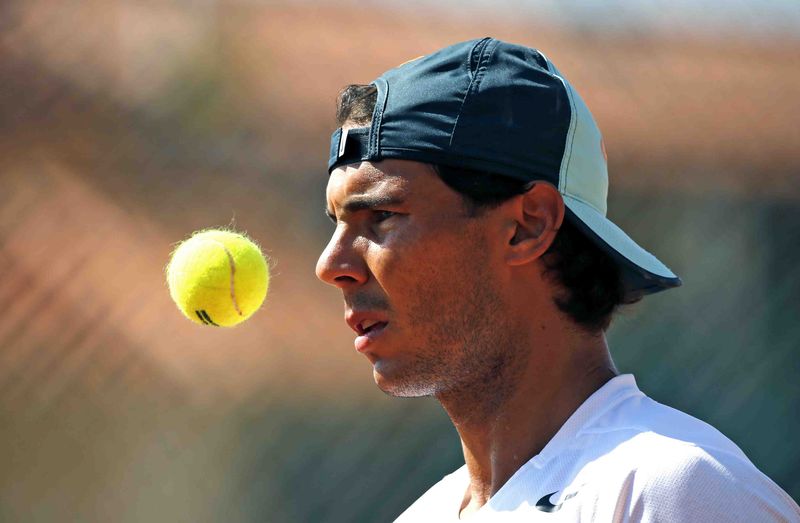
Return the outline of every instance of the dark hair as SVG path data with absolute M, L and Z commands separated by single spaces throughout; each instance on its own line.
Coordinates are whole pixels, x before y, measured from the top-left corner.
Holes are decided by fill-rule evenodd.
M 346 122 L 351 122 L 358 125 L 369 125 L 377 99 L 377 88 L 373 85 L 367 85 L 351 84 L 342 90 L 337 100 L 337 108 L 336 115 L 337 125 L 341 126 Z
M 560 295 L 554 296 L 554 302 L 559 309 L 585 330 L 592 333 L 608 330 L 613 314 L 620 305 L 637 302 L 642 296 L 626 296 L 621 270 L 615 262 L 574 225 L 565 219 L 554 240 L 542 258 L 546 274 L 565 291 Z M 463 196 L 466 214 L 471 217 L 476 217 L 513 197 L 527 192 L 534 182 L 525 182 L 488 172 L 453 167 L 440 164 L 433 167 L 445 184 Z M 337 122 L 340 126 L 347 122 L 365 126 L 370 123 L 377 96 L 377 89 L 372 85 L 350 85 L 343 90 L 338 99 Z

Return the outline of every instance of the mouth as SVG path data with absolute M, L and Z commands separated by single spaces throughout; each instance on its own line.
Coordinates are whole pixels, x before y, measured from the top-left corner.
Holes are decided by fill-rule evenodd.
M 365 320 L 356 325 L 358 335 L 364 335 L 370 332 L 375 329 L 381 329 L 386 326 L 389 322 L 374 320 Z
M 362 353 L 368 350 L 384 332 L 388 326 L 388 322 L 365 321 L 357 325 L 358 333 L 359 334 L 355 339 L 354 344 L 357 351 Z

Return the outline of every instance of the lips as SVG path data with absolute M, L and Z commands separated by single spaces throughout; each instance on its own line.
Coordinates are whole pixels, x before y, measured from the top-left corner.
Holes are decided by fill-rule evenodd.
M 366 320 L 356 325 L 358 334 L 362 335 L 370 332 L 375 329 L 380 329 L 384 327 L 388 322 L 375 320 Z
M 356 349 L 360 352 L 365 352 L 372 343 L 385 331 L 389 323 L 387 318 L 379 312 L 371 311 L 351 311 L 346 314 L 346 323 L 356 332 L 357 336 L 354 343 Z
M 378 312 L 374 311 L 351 311 L 345 314 L 345 322 L 359 335 L 363 335 L 373 330 L 381 324 L 387 324 L 388 320 L 385 316 Z
M 354 346 L 357 351 L 363 353 L 367 351 L 385 331 L 388 324 L 388 322 L 376 322 L 357 336 L 354 341 Z

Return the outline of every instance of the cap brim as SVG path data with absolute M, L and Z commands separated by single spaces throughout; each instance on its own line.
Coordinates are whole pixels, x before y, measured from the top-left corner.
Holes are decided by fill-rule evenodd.
M 600 248 L 614 259 L 623 268 L 623 277 L 627 294 L 650 294 L 682 285 L 682 280 L 653 255 L 641 247 L 622 230 L 593 207 L 571 196 L 562 194 L 567 210 L 567 218 Z

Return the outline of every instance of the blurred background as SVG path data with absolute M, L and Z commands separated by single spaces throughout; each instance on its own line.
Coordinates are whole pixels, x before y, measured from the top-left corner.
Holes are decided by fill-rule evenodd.
M 800 8 L 795 1 L 432 1 L 107 0 L 4 0 L 0 10 L 0 367 L 0 521 L 235 522 L 390 521 L 434 482 L 463 463 L 458 437 L 436 401 L 389 399 L 373 385 L 370 364 L 354 351 L 339 292 L 315 280 L 314 263 L 334 229 L 323 213 L 327 154 L 337 92 L 347 83 L 367 83 L 390 67 L 454 42 L 488 35 L 541 48 L 587 100 L 605 136 L 611 174 L 610 217 L 684 278 L 683 288 L 651 297 L 619 314 L 608 335 L 620 371 L 633 372 L 645 393 L 715 425 L 795 499 L 800 498 L 800 364 L 796 355 L 800 330 L 800 125 Z M 250 321 L 232 330 L 199 327 L 183 318 L 170 300 L 162 271 L 175 244 L 194 230 L 230 225 L 251 235 L 271 255 L 274 274 L 266 304 Z

